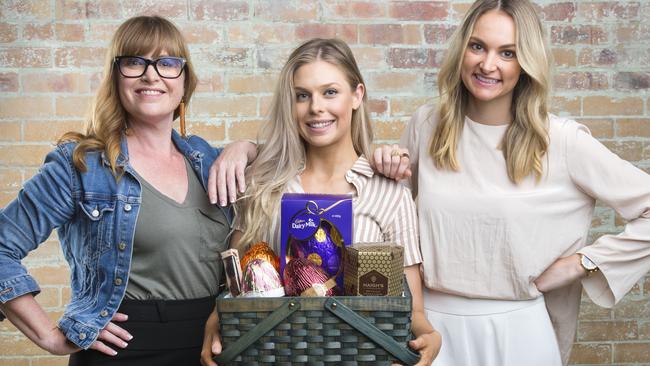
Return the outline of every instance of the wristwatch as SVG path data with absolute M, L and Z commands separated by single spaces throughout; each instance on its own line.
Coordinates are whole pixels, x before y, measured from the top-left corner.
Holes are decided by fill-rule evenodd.
M 597 265 L 586 256 L 584 254 L 580 253 L 579 252 L 580 258 L 580 264 L 585 270 L 588 276 L 594 273 L 599 271 L 599 269 Z

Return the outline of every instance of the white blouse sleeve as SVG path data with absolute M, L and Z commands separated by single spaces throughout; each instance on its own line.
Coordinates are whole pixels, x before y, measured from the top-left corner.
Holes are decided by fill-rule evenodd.
M 598 265 L 600 271 L 594 275 L 583 279 L 582 283 L 590 298 L 600 306 L 611 307 L 623 297 L 639 279 L 650 270 L 650 176 L 613 153 L 590 135 L 586 127 L 578 124 L 578 128 L 567 136 L 567 164 L 572 181 L 586 194 L 603 202 L 614 209 L 628 222 L 623 231 L 617 235 L 603 235 L 592 244 L 578 251 Z

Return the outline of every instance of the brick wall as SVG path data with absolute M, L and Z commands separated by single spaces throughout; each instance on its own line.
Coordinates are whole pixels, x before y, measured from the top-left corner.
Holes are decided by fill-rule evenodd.
M 345 1 L 341 0 L 299 1 L 250 1 L 152 0 L 140 1 L 2 0 L 0 10 L 0 208 L 12 199 L 24 181 L 34 174 L 56 137 L 65 131 L 79 128 L 99 79 L 104 51 L 113 31 L 126 18 L 140 14 L 160 14 L 172 18 L 186 34 L 201 81 L 191 105 L 189 130 L 219 145 L 240 138 L 253 138 L 269 104 L 275 76 L 288 52 L 301 41 L 316 36 L 342 38 L 351 44 L 365 77 L 379 142 L 395 142 L 415 108 L 434 96 L 436 75 L 449 35 L 469 5 L 469 1 Z M 623 158 L 650 172 L 650 26 L 646 23 L 650 15 L 650 1 L 543 1 L 539 4 L 556 59 L 554 113 L 574 118 L 589 126 L 594 135 Z M 584 298 L 572 364 L 623 365 L 650 364 L 650 277 L 645 277 L 615 309 L 601 309 Z M 37 299 L 54 320 L 59 318 L 70 296 L 67 268 L 54 236 L 23 261 L 44 289 Z M 24 366 L 65 365 L 68 358 L 49 356 L 26 340 L 6 321 L 0 324 L 0 366 Z M 598 206 L 593 222 L 592 237 L 621 230 L 624 221 L 609 209 Z

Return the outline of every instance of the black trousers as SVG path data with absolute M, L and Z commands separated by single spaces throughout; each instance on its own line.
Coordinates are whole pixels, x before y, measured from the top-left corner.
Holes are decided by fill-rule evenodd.
M 126 322 L 115 323 L 128 331 L 133 337 L 126 349 L 121 349 L 115 346 L 108 345 L 119 353 L 115 356 L 109 356 L 93 350 L 84 350 L 70 355 L 69 366 L 102 366 L 106 365 L 133 366 L 145 366 L 149 365 L 164 366 L 200 366 L 200 355 L 203 339 L 205 322 L 214 308 L 215 302 L 214 296 L 202 299 L 165 301 L 161 300 L 123 300 L 118 312 L 127 314 L 129 318 Z

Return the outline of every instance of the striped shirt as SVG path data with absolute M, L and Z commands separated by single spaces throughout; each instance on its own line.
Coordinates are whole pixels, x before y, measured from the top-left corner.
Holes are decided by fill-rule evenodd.
M 416 208 L 409 189 L 394 181 L 375 174 L 366 158 L 361 155 L 345 176 L 346 181 L 354 186 L 356 190 L 353 194 L 354 231 L 353 238 L 353 243 L 378 242 L 391 242 L 404 246 L 404 266 L 417 264 L 422 262 L 419 245 Z M 275 215 L 270 229 L 265 239 L 276 253 L 280 253 L 281 242 L 280 215 Z M 298 175 L 287 183 L 287 193 L 305 193 L 300 182 L 300 176 Z M 242 215 L 238 215 L 235 221 L 235 228 L 244 232 L 244 225 L 240 222 Z

